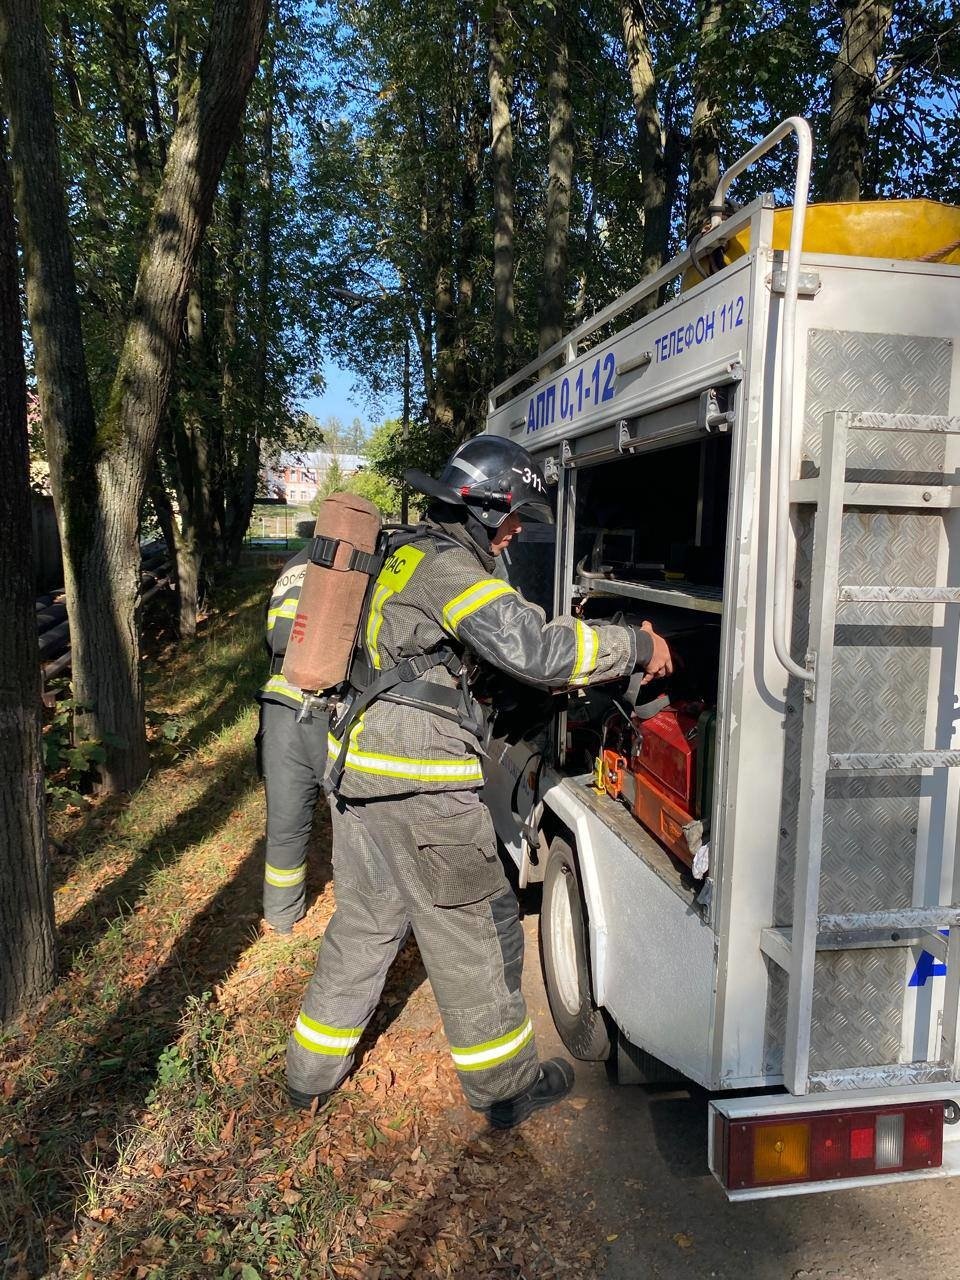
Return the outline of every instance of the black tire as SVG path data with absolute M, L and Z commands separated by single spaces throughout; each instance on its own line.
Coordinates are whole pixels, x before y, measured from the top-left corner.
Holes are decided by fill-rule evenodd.
M 544 877 L 539 929 L 540 956 L 548 1002 L 558 1032 L 565 1046 L 575 1058 L 585 1061 L 604 1061 L 612 1050 L 604 1017 L 592 999 L 589 967 L 585 909 L 574 852 L 565 837 L 554 837 L 551 842 Z
M 613 1084 L 622 1086 L 633 1085 L 663 1085 L 681 1082 L 684 1078 L 672 1068 L 640 1047 L 631 1043 L 617 1027 L 611 1029 L 612 1048 L 605 1064 L 609 1081 Z

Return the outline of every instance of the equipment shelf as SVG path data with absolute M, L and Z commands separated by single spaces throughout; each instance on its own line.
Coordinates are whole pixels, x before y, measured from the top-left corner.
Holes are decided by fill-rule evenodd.
M 675 586 L 663 581 L 636 581 L 598 575 L 581 573 L 578 577 L 578 587 L 583 596 L 619 596 L 696 611 L 720 615 L 723 608 L 721 587 L 688 583 L 684 582 Z

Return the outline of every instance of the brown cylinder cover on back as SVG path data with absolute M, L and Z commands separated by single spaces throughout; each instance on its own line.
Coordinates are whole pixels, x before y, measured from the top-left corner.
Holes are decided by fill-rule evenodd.
M 379 511 L 374 504 L 354 494 L 334 493 L 322 503 L 317 518 L 314 536 L 340 540 L 332 568 L 308 563 L 281 671 L 284 679 L 297 688 L 312 692 L 328 689 L 340 683 L 347 675 L 356 642 L 362 607 L 369 578 L 368 574 L 347 568 L 354 549 L 371 553 L 375 551 L 380 525 Z

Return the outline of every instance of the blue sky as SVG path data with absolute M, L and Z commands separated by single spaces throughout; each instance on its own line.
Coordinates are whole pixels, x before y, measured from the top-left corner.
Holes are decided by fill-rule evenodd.
M 327 363 L 323 371 L 326 382 L 326 389 L 323 395 L 305 398 L 301 403 L 301 407 L 321 422 L 332 416 L 337 417 L 347 427 L 356 416 L 369 426 L 376 426 L 386 417 L 399 417 L 402 408 L 401 397 L 397 396 L 395 402 L 388 396 L 376 404 L 368 400 L 366 389 L 357 385 L 355 375 L 332 363 Z

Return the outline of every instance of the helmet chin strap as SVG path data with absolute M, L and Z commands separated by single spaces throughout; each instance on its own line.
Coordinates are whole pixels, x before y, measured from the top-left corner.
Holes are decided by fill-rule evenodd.
M 491 556 L 491 537 L 496 531 L 485 526 L 467 505 L 460 506 L 436 501 L 430 504 L 427 515 L 441 524 L 459 524 L 482 553 L 486 556 Z
M 485 553 L 490 554 L 491 535 L 497 531 L 492 530 L 476 517 L 467 506 L 464 522 L 467 531 L 471 537 Z

